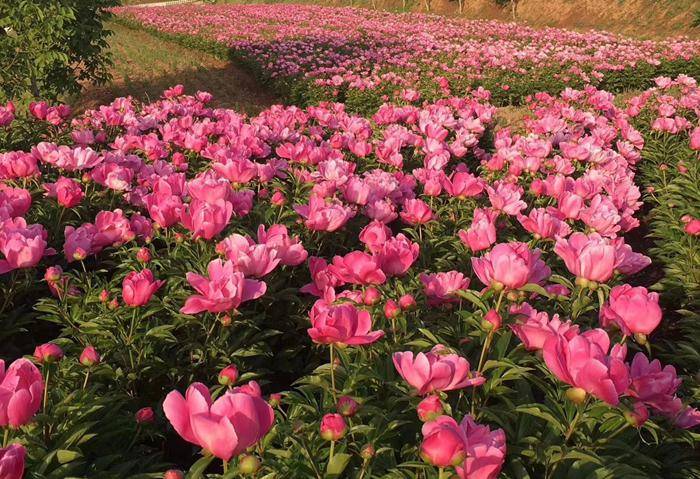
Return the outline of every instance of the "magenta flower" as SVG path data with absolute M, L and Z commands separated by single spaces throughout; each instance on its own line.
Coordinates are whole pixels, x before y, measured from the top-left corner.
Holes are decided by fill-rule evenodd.
M 371 331 L 372 321 L 369 312 L 361 310 L 350 304 L 340 304 L 342 305 L 311 309 L 310 316 L 312 327 L 307 330 L 308 334 L 315 343 L 324 344 L 332 344 L 342 346 L 347 345 L 356 346 L 367 345 L 375 342 L 384 336 L 384 331 Z
M 433 274 L 420 274 L 420 281 L 423 283 L 424 291 L 428 299 L 429 304 L 434 305 L 438 305 L 453 302 L 460 302 L 455 293 L 460 290 L 464 290 L 468 289 L 470 282 L 469 278 L 465 278 L 461 272 L 453 271 L 448 272 L 441 272 Z
M 478 373 L 471 371 L 469 362 L 464 358 L 449 352 L 443 345 L 436 345 L 430 352 L 415 355 L 410 351 L 393 353 L 394 366 L 407 383 L 413 387 L 420 396 L 438 392 L 460 389 L 471 386 L 479 386 L 485 382 L 485 378 Z
M 205 202 L 198 200 L 193 201 L 182 210 L 181 219 L 183 226 L 193 233 L 193 238 L 203 238 L 207 240 L 211 239 L 222 231 L 228 224 L 233 214 L 234 208 L 232 203 L 223 199 L 219 199 L 212 203 Z
M 157 290 L 165 284 L 165 280 L 156 280 L 150 269 L 145 269 L 140 272 L 132 271 L 124 278 L 122 285 L 122 296 L 124 303 L 132 307 L 137 307 L 146 305 Z
M 349 283 L 362 285 L 377 284 L 383 284 L 386 280 L 386 275 L 379 266 L 376 259 L 366 253 L 359 251 L 354 251 L 342 256 L 334 256 L 333 263 L 330 267 L 332 273 L 344 282 Z
M 418 257 L 420 248 L 418 244 L 410 241 L 403 233 L 398 235 L 385 241 L 379 250 L 376 255 L 376 260 L 383 272 L 388 276 L 401 276 L 406 273 Z
M 187 273 L 187 279 L 190 284 L 199 294 L 190 296 L 180 311 L 186 314 L 195 314 L 205 311 L 216 313 L 230 311 L 238 308 L 242 302 L 256 299 L 265 294 L 267 287 L 265 283 L 261 281 L 246 279 L 242 273 L 237 271 L 234 264 L 230 261 L 224 261 L 218 259 L 210 262 L 208 266 L 208 278 L 192 272 Z
M 419 225 L 424 224 L 434 219 L 434 214 L 428 205 L 423 201 L 419 199 L 412 199 L 404 201 L 402 210 L 400 214 L 401 217 L 404 222 L 411 225 Z
M 605 282 L 612 276 L 616 263 L 616 247 L 595 232 L 589 235 L 577 232 L 572 234 L 568 239 L 562 238 L 557 239 L 554 252 L 563 259 L 568 270 L 577 277 L 591 281 Z
M 578 388 L 612 405 L 618 405 L 620 396 L 625 392 L 630 382 L 628 367 L 624 362 L 626 351 L 625 346 L 615 345 L 610 352 L 610 341 L 606 332 L 601 329 L 592 329 L 570 339 L 560 335 L 547 340 L 543 349 L 543 354 L 546 365 L 557 378 L 573 387 Z
M 16 269 L 30 268 L 34 266 L 41 260 L 44 255 L 53 252 L 47 248 L 47 233 L 43 226 L 38 224 L 28 225 L 24 218 L 19 217 L 0 222 L 0 253 L 4 254 L 4 259 L 0 259 L 0 275 Z
M 5 362 L 0 359 L 0 427 L 18 428 L 30 422 L 32 418 L 40 408 L 44 389 L 44 383 L 41 373 L 34 364 L 25 359 L 18 359 L 13 362 L 7 370 L 5 370 Z
M 178 391 L 173 391 L 168 394 L 163 404 L 165 414 L 175 430 L 183 439 L 208 451 L 215 456 L 226 461 L 244 452 L 263 438 L 271 428 L 274 422 L 274 411 L 262 398 L 241 392 L 228 391 L 213 402 L 208 389 L 201 382 L 190 385 L 184 398 Z
M 4 479 L 22 479 L 24 475 L 26 449 L 20 444 L 12 444 L 7 447 L 0 449 L 0 477 Z
M 551 270 L 540 258 L 541 254 L 540 250 L 530 250 L 526 243 L 512 242 L 514 243 L 501 243 L 496 245 L 482 257 L 472 257 L 472 266 L 480 281 L 488 287 L 512 289 L 517 289 L 529 283 L 540 283 L 550 276 Z
M 658 293 L 650 293 L 643 286 L 635 287 L 626 284 L 612 287 L 608 301 L 600 310 L 600 319 L 602 327 L 607 327 L 614 322 L 621 330 L 625 335 L 638 334 L 650 335 L 661 322 L 662 316 Z

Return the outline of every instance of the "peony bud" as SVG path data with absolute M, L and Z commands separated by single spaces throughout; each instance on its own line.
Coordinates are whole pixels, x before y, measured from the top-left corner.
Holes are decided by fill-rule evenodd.
M 163 479 L 184 479 L 185 477 L 184 473 L 182 471 L 174 469 L 169 469 L 171 470 L 166 471 L 163 476 Z
M 246 454 L 241 456 L 239 460 L 238 471 L 242 474 L 255 474 L 259 469 L 261 465 L 260 460 L 255 456 L 250 454 Z
M 360 456 L 366 461 L 372 458 L 376 454 L 376 450 L 372 444 L 367 444 L 361 449 Z
M 647 421 L 649 417 L 649 413 L 647 407 L 643 403 L 639 402 L 635 402 L 633 406 L 633 410 L 625 411 L 624 416 L 626 420 L 630 425 L 634 427 L 639 428 Z
M 578 387 L 574 387 L 568 389 L 565 394 L 568 399 L 575 404 L 580 405 L 585 401 L 587 393 L 584 389 Z
M 50 283 L 54 283 L 58 282 L 61 278 L 62 274 L 62 270 L 60 266 L 50 266 L 46 271 L 44 277 L 45 280 Z
M 439 397 L 435 395 L 431 395 L 422 400 L 417 407 L 417 412 L 419 419 L 423 422 L 432 421 L 444 413 L 444 409 Z
M 145 407 L 138 410 L 135 414 L 135 418 L 138 424 L 145 423 L 149 423 L 154 421 L 154 410 L 150 407 Z
M 384 314 L 387 319 L 391 319 L 397 317 L 401 310 L 400 310 L 399 306 L 395 301 L 390 299 L 385 303 L 384 308 Z
M 86 346 L 82 352 L 80 356 L 79 361 L 83 366 L 90 367 L 99 364 L 101 358 L 99 354 L 94 347 L 90 346 Z
M 421 445 L 420 454 L 425 461 L 434 466 L 442 468 L 459 465 L 465 460 L 466 454 L 464 441 L 454 430 L 448 429 L 443 429 L 425 438 Z
M 149 249 L 145 247 L 141 247 L 138 251 L 136 255 L 137 260 L 142 263 L 146 263 L 150 262 L 151 258 L 151 253 Z
M 102 303 L 109 301 L 109 292 L 105 289 L 104 289 L 100 292 L 99 299 Z
M 323 439 L 329 441 L 336 441 L 344 437 L 347 430 L 347 426 L 343 417 L 339 414 L 332 414 L 330 413 L 323 416 L 320 427 L 320 434 Z
M 52 343 L 46 343 L 36 347 L 34 353 L 34 357 L 39 363 L 44 364 L 50 364 L 58 361 L 63 358 L 64 354 L 62 350 L 59 346 Z
M 218 376 L 218 380 L 219 384 L 226 386 L 230 386 L 236 383 L 238 379 L 239 375 L 238 368 L 234 365 L 229 365 L 221 370 Z
M 276 206 L 282 206 L 286 203 L 286 199 L 284 195 L 281 191 L 278 190 L 273 193 L 271 197 L 271 204 L 275 205 Z
M 482 322 L 482 326 L 486 329 L 495 331 L 501 328 L 502 323 L 502 319 L 500 315 L 494 309 L 490 309 L 485 316 Z
M 406 295 L 401 296 L 398 303 L 401 309 L 405 311 L 414 309 L 416 307 L 416 303 L 415 299 L 412 295 L 408 294 L 404 294 Z
M 363 301 L 365 305 L 373 305 L 377 303 L 381 297 L 380 291 L 376 288 L 372 287 L 368 287 L 364 292 L 363 297 Z
M 352 397 L 348 396 L 339 396 L 336 407 L 337 411 L 342 415 L 347 417 L 351 417 L 355 415 L 359 408 L 359 404 Z
M 280 406 L 282 398 L 282 395 L 279 393 L 273 393 L 271 394 L 270 394 L 268 402 L 272 407 L 276 407 Z

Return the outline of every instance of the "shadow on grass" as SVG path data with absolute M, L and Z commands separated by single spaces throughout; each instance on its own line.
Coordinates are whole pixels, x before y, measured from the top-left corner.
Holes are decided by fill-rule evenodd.
M 142 101 L 154 101 L 161 97 L 163 90 L 178 84 L 184 85 L 186 94 L 193 94 L 199 91 L 207 91 L 215 96 L 210 106 L 228 108 L 251 115 L 256 114 L 274 104 L 283 102 L 280 98 L 253 76 L 235 64 L 222 62 L 221 66 L 180 69 L 170 72 L 150 72 L 135 76 L 127 75 L 121 77 L 116 74 L 114 79 L 109 84 L 100 86 L 91 85 L 86 87 L 82 94 L 71 101 L 78 112 L 109 103 L 115 98 L 130 95 Z

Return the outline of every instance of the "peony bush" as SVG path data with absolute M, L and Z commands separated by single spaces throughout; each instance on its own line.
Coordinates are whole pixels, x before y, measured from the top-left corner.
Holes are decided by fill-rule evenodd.
M 644 200 L 679 193 L 665 182 L 642 194 L 637 182 L 651 181 L 648 146 L 665 140 L 689 144 L 686 173 L 679 168 L 672 181 L 686 181 L 696 160 L 697 84 L 691 77 L 660 78 L 655 87 L 620 108 L 611 93 L 590 86 L 528 97 L 529 116 L 514 128 L 495 129 L 498 113 L 489 91 L 479 87 L 468 95 L 423 102 L 418 94 L 399 103 L 384 103 L 369 117 L 353 113 L 340 102 L 307 107 L 275 106 L 252 118 L 212 106 L 210 93 L 187 94 L 177 85 L 149 104 L 126 97 L 69 119 L 68 107 L 35 102 L 25 111 L 10 104 L 0 110 L 0 273 L 2 334 L 7 345 L 0 380 L 1 477 L 179 478 L 255 476 L 457 478 L 694 477 L 699 471 L 693 334 L 675 343 L 679 326 L 692 333 L 694 324 L 673 308 L 674 301 L 693 301 L 694 285 L 654 292 L 657 263 L 668 271 L 660 285 L 680 285 L 662 243 L 646 252 L 638 248 Z M 682 209 L 673 234 L 695 252 L 695 213 Z M 653 212 L 652 231 L 660 231 L 665 217 Z M 696 206 L 694 190 L 684 189 L 688 209 Z

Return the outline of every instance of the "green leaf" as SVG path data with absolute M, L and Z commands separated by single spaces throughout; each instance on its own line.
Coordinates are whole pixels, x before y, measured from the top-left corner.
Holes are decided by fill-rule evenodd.
M 351 454 L 339 453 L 334 455 L 332 459 L 328 463 L 326 471 L 326 478 L 337 478 L 341 477 L 349 462 L 351 458 Z

